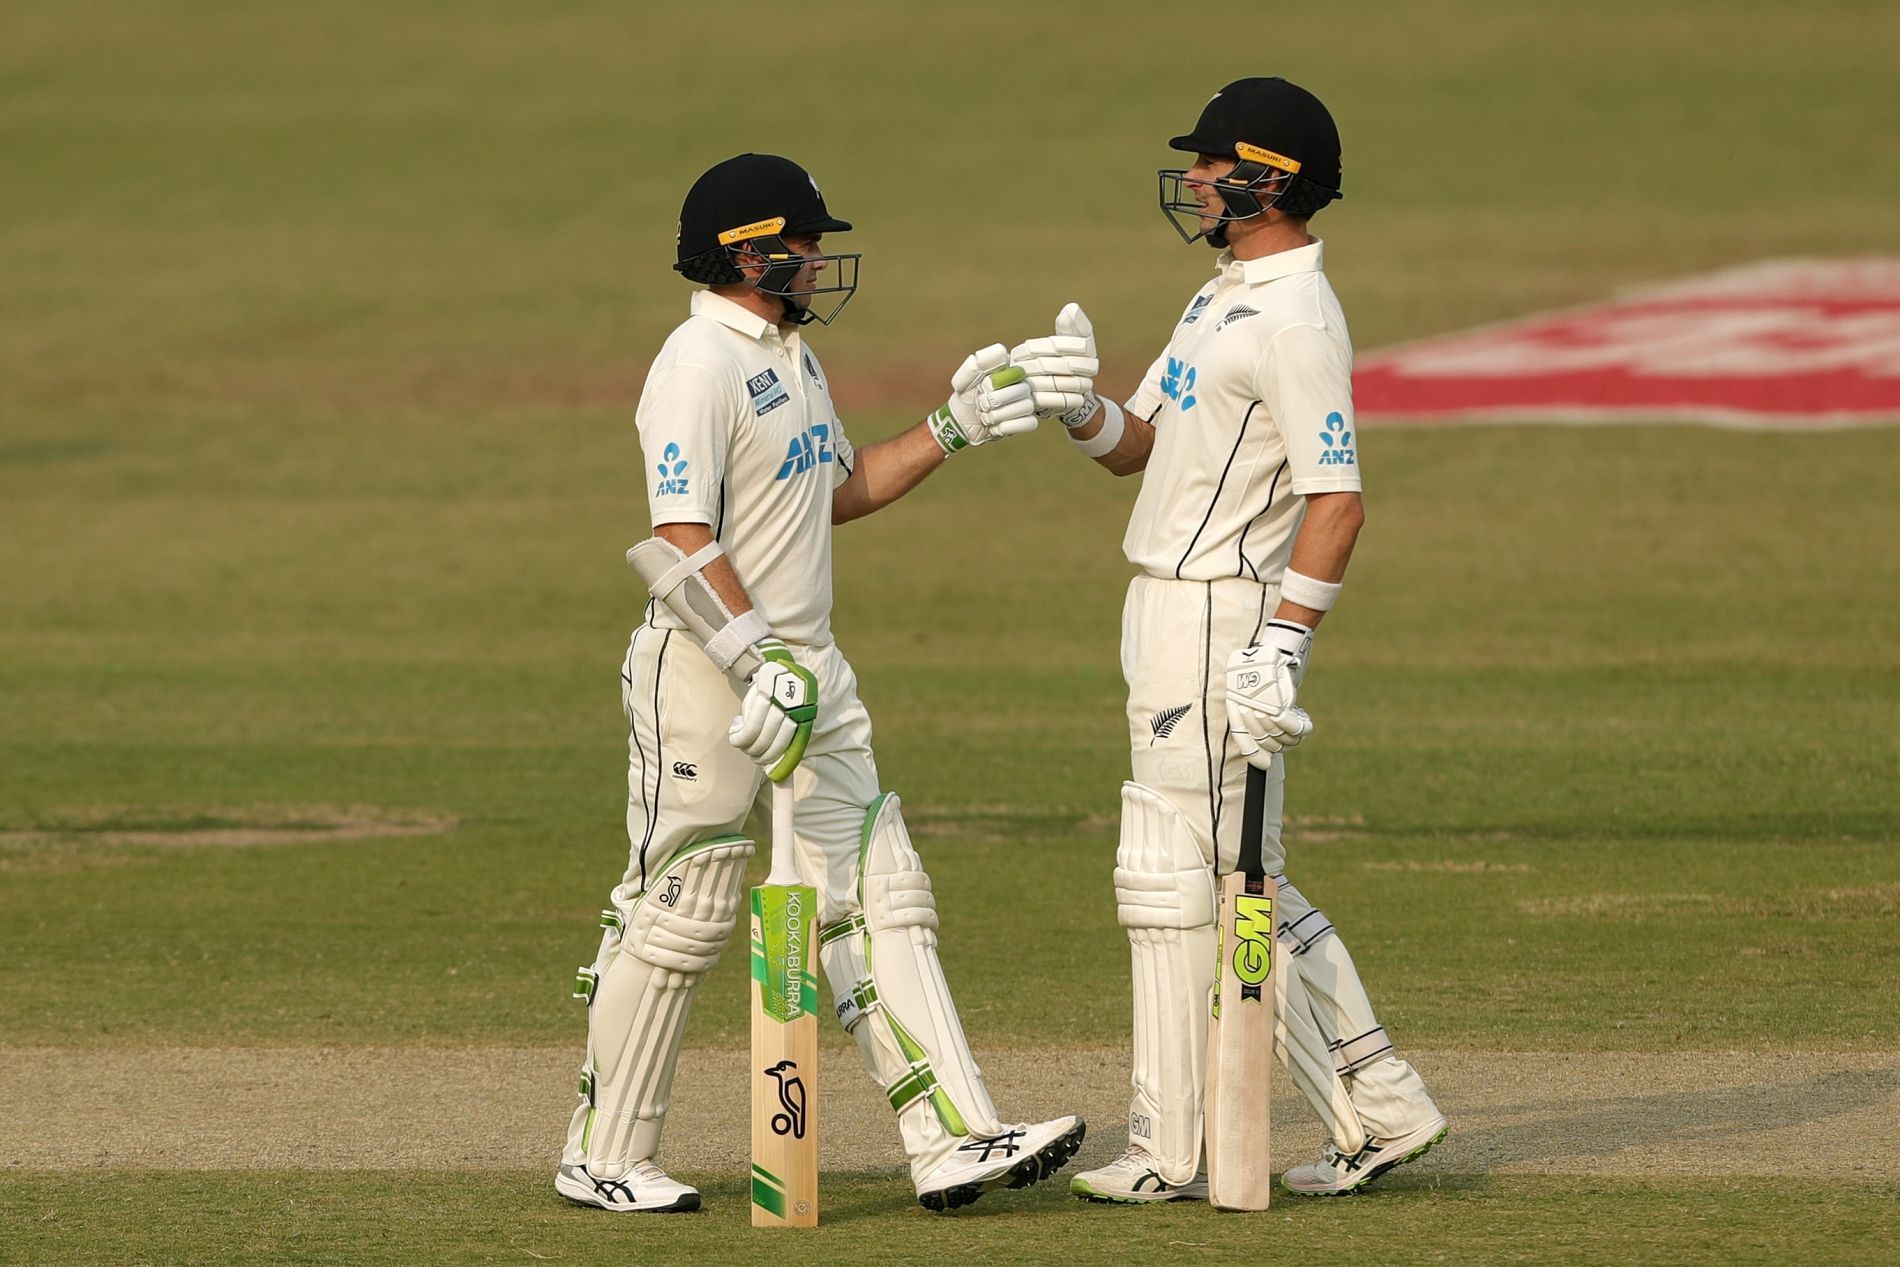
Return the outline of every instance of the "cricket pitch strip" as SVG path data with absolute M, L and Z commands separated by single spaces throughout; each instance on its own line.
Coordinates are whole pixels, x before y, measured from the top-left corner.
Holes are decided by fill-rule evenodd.
M 555 1167 L 581 1052 L 570 1047 L 156 1048 L 0 1048 L 11 1100 L 0 1125 L 0 1165 L 8 1169 L 501 1169 Z M 1529 1052 L 1409 1051 L 1453 1125 L 1449 1139 L 1406 1173 L 1780 1176 L 1830 1172 L 1857 1181 L 1900 1180 L 1900 1151 L 1842 1148 L 1842 1142 L 1900 1135 L 1900 1052 Z M 1120 1048 L 1047 1048 L 993 1051 L 985 1073 L 1004 1112 L 1028 1118 L 1081 1111 L 1092 1126 L 1076 1170 L 1103 1162 L 1123 1144 L 1128 1054 Z M 746 1056 L 741 1050 L 687 1048 L 660 1156 L 675 1173 L 744 1172 L 749 1138 Z M 827 1043 L 825 1055 L 822 1167 L 842 1171 L 898 1170 L 903 1162 L 890 1112 L 849 1048 Z M 1277 1168 L 1311 1158 L 1322 1141 L 1313 1115 L 1281 1079 L 1273 1108 Z

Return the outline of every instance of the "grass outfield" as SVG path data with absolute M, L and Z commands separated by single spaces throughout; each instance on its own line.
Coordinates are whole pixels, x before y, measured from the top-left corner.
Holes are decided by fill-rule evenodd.
M 828 1176 L 829 1221 L 809 1234 L 756 1230 L 707 1215 L 620 1221 L 611 1226 L 549 1196 L 541 1174 L 313 1176 L 304 1172 L 120 1177 L 103 1205 L 91 1176 L 30 1176 L 0 1189 L 0 1213 L 29 1223 L 30 1239 L 0 1246 L 0 1263 L 153 1262 L 195 1267 L 247 1262 L 405 1267 L 422 1262 L 490 1263 L 583 1262 L 783 1264 L 791 1241 L 810 1262 L 1103 1264 L 1139 1262 L 1228 1263 L 1239 1253 L 1279 1261 L 1318 1261 L 1350 1255 L 1397 1263 L 1595 1264 L 1675 1266 L 1690 1261 L 1768 1267 L 1794 1262 L 1861 1266 L 1877 1260 L 1899 1188 L 1890 1185 L 1823 1189 L 1757 1181 L 1698 1181 L 1659 1187 L 1629 1182 L 1468 1178 L 1428 1184 L 1395 1178 L 1381 1199 L 1285 1204 L 1252 1219 L 1183 1206 L 1116 1209 L 1085 1205 L 1054 1193 L 1031 1195 L 1004 1213 L 977 1206 L 949 1217 L 899 1209 L 909 1193 L 897 1176 Z M 101 1213 L 147 1212 L 151 1230 L 131 1237 Z M 736 1180 L 705 1194 L 726 1207 L 744 1200 Z
M 788 26 L 785 9 L 741 2 L 720 11 L 768 63 L 773 33 L 810 39 L 798 104 L 705 83 L 713 43 L 704 6 L 342 3 L 290 10 L 181 0 L 41 7 L 8 18 L 0 78 L 0 1101 L 50 1095 L 11 1083 L 7 1050 L 70 1049 L 80 1100 L 91 1050 L 567 1046 L 578 1060 L 584 1022 L 564 991 L 625 856 L 616 669 L 639 598 L 619 552 L 646 532 L 631 410 L 646 361 L 688 292 L 666 269 L 679 193 L 708 161 L 750 147 L 804 157 L 867 255 L 864 292 L 817 343 L 860 443 L 920 417 L 971 345 L 1034 333 L 1071 297 L 1095 316 L 1113 387 L 1131 384 L 1208 263 L 1160 223 L 1150 173 L 1213 87 L 1238 74 L 1280 69 L 1333 101 L 1346 134 L 1348 199 L 1317 222 L 1362 348 L 1600 295 L 1615 287 L 1771 255 L 1899 252 L 1900 171 L 1884 158 L 1900 10 L 1877 4 L 1604 4 L 1565 14 L 1479 0 L 1288 11 L 1217 42 L 1205 21 L 1143 5 L 826 6 Z M 1893 431 L 1787 435 L 1631 427 L 1366 431 L 1369 524 L 1303 697 L 1319 723 L 1288 788 L 1292 874 L 1345 932 L 1386 1022 L 1407 1048 L 1492 1054 L 1900 1050 L 1899 557 Z M 903 506 L 838 534 L 838 628 L 874 715 L 884 784 L 902 793 L 941 897 L 948 970 L 979 1051 L 1124 1043 L 1128 969 L 1109 879 L 1123 747 L 1116 648 L 1123 524 L 1134 493 L 1041 435 L 961 457 Z M 762 1257 L 733 1179 L 709 1176 L 706 1216 L 625 1227 L 555 1203 L 541 1171 L 47 1171 L 0 1109 L 0 1263 L 360 1263 Z M 1848 1170 L 1824 1193 L 1798 1156 L 1735 1179 L 1676 1174 L 1493 1175 L 1459 1134 L 1376 1200 L 1279 1206 L 1260 1229 L 1293 1257 L 1488 1262 L 1864 1261 L 1893 1177 Z M 933 1223 L 884 1172 L 828 1175 L 822 1255 L 896 1260 L 1230 1255 L 1249 1225 L 1194 1209 L 1099 1211 L 1039 1190 Z M 726 963 L 700 996 L 692 1042 L 741 1044 L 743 971 Z M 419 834 L 289 844 L 270 834 L 337 820 L 419 826 Z M 1876 1077 L 1864 1093 L 1900 1129 L 1900 1100 Z

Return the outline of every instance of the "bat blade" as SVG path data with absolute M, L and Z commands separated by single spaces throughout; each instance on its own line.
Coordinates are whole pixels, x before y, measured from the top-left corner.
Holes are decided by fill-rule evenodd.
M 817 901 L 814 888 L 802 885 L 764 885 L 751 889 L 752 1225 L 763 1227 L 815 1227 L 818 1221 L 817 1039 L 815 962 Z
M 1276 881 L 1262 873 L 1260 840 L 1264 774 L 1256 769 L 1249 771 L 1240 863 L 1236 871 L 1222 876 L 1217 928 L 1217 968 L 1209 1018 L 1204 1124 L 1210 1205 L 1222 1210 L 1259 1211 L 1268 1209 L 1271 1194 L 1270 1109 L 1274 1050 Z

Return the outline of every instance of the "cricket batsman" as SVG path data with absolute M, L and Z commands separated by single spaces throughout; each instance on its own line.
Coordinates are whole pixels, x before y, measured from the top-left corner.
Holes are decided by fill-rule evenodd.
M 1206 1198 L 1202 1119 L 1208 1003 L 1216 961 L 1215 874 L 1235 868 L 1247 766 L 1266 770 L 1263 858 L 1277 881 L 1277 937 L 1288 954 L 1281 980 L 1282 1053 L 1295 1083 L 1330 1131 L 1319 1160 L 1287 1170 L 1281 1183 L 1298 1195 L 1344 1195 L 1423 1153 L 1449 1129 L 1415 1070 L 1396 1056 L 1333 924 L 1285 877 L 1281 830 L 1286 753 L 1313 728 L 1297 697 L 1319 624 L 1337 600 L 1363 516 L 1347 325 L 1322 269 L 1324 244 L 1308 233 L 1309 218 L 1341 194 L 1340 140 L 1332 117 L 1316 96 L 1280 78 L 1244 78 L 1209 100 L 1193 130 L 1170 141 L 1193 165 L 1159 172 L 1161 207 L 1184 239 L 1218 248 L 1214 277 L 1195 294 L 1125 410 L 1093 394 L 1096 353 L 1089 321 L 1074 304 L 1058 316 L 1055 335 L 1015 347 L 1010 358 L 1027 371 L 1041 416 L 1060 417 L 1077 449 L 1117 476 L 1143 474 L 1123 548 L 1139 572 L 1126 594 L 1121 636 L 1133 778 L 1124 785 L 1115 885 L 1133 961 L 1134 1087 L 1127 1152 L 1071 1181 L 1074 1192 L 1090 1200 L 1133 1203 Z
M 696 1210 L 700 1194 L 666 1174 L 656 1160 L 693 995 L 734 931 L 751 844 L 737 835 L 766 780 L 793 779 L 797 864 L 819 903 L 819 957 L 841 1021 L 895 1112 L 919 1202 L 934 1211 L 960 1207 L 996 1187 L 1022 1187 L 1048 1178 L 1078 1151 L 1086 1127 L 1073 1115 L 1024 1126 L 1000 1118 L 967 1043 L 937 955 L 938 911 L 895 793 L 882 791 L 854 672 L 832 637 L 832 527 L 888 507 L 956 453 L 1035 428 L 1035 406 L 1026 383 L 996 384 L 1007 354 L 999 343 L 971 355 L 953 375 L 950 399 L 912 429 L 857 450 L 834 409 L 825 369 L 802 335 L 809 322 L 829 323 L 856 290 L 859 255 L 827 252 L 821 240 L 852 228 L 830 214 L 815 180 L 788 158 L 748 153 L 714 165 L 693 184 L 681 209 L 675 270 L 702 288 L 652 364 L 636 413 L 653 531 L 680 554 L 673 581 L 701 587 L 726 623 L 703 645 L 658 603 L 632 635 L 620 678 L 629 733 L 628 868 L 612 894 L 598 956 L 577 990 L 590 1004 L 586 1063 L 555 1186 L 568 1200 L 613 1211 Z M 765 662 L 748 681 L 730 671 L 749 648 Z

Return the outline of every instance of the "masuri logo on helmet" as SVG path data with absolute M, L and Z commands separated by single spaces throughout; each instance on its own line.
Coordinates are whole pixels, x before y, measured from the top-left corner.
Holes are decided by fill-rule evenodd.
M 856 253 L 801 254 L 787 245 L 786 237 L 806 237 L 850 231 L 851 223 L 832 217 L 814 179 L 796 163 L 781 156 L 746 153 L 721 162 L 703 173 L 689 190 L 680 215 L 675 269 L 689 280 L 710 286 L 747 284 L 784 302 L 784 320 L 801 325 L 814 320 L 829 325 L 856 290 L 860 255 Z M 816 296 L 835 296 L 837 300 L 821 312 L 811 305 Z M 825 265 L 830 279 L 820 285 L 821 273 L 809 265 Z
M 1271 207 L 1297 217 L 1308 217 L 1340 197 L 1340 137 L 1331 115 L 1315 95 L 1282 78 L 1255 77 L 1235 81 L 1210 98 L 1192 132 L 1169 139 L 1170 148 L 1189 153 L 1233 157 L 1235 169 L 1207 185 L 1218 195 L 1222 210 L 1213 213 L 1194 196 L 1186 179 L 1187 169 L 1158 169 L 1160 209 L 1187 243 L 1204 240 L 1216 248 L 1227 246 L 1227 224 L 1261 215 Z M 1214 220 L 1210 228 L 1199 227 L 1203 217 Z

